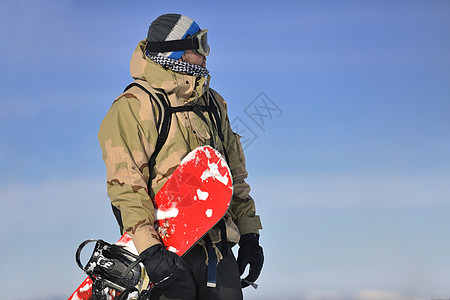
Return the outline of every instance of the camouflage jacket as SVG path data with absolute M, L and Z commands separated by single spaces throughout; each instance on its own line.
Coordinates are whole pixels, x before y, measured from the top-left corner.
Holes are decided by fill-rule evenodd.
M 114 102 L 101 124 L 98 136 L 102 151 L 107 173 L 107 191 L 112 204 L 120 210 L 125 231 L 130 234 L 139 252 L 160 242 L 158 235 L 154 228 L 155 214 L 151 199 L 165 183 L 187 153 L 199 146 L 208 145 L 213 141 L 217 150 L 223 153 L 225 148 L 229 158 L 229 166 L 232 172 L 234 189 L 232 201 L 225 217 L 228 241 L 237 243 L 241 234 L 256 233 L 262 228 L 259 218 L 255 213 L 255 203 L 249 195 L 250 187 L 245 181 L 247 174 L 243 152 L 238 136 L 232 132 L 227 114 L 226 103 L 220 95 L 208 87 L 206 78 L 186 75 L 163 68 L 146 57 L 143 53 L 144 41 L 140 41 L 131 59 L 131 76 L 140 84 L 153 94 L 164 90 L 172 106 L 179 106 L 190 104 L 206 105 L 206 94 L 213 93 L 221 111 L 224 142 L 219 139 L 217 130 L 206 113 L 206 123 L 193 112 L 180 112 L 172 115 L 168 139 L 157 156 L 154 167 L 149 171 L 148 162 L 155 148 L 158 135 L 158 131 L 156 127 L 159 111 L 146 92 L 137 87 L 132 87 L 118 97 Z M 220 242 L 220 229 L 211 229 L 210 235 L 213 242 Z M 146 189 L 150 178 L 152 187 Z

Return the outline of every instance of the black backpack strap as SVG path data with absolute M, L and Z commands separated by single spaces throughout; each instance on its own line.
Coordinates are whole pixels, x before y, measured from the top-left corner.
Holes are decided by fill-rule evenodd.
M 222 142 L 224 141 L 224 137 L 221 124 L 222 124 L 222 119 L 219 113 L 220 109 L 219 110 L 217 102 L 213 94 L 214 93 L 209 93 L 210 97 L 208 100 L 209 104 L 209 108 L 210 106 L 211 108 L 210 116 L 213 116 L 213 118 L 210 118 L 214 120 L 216 128 L 217 128 L 219 137 Z
M 170 104 L 164 91 L 157 89 L 156 97 L 151 93 L 143 86 L 137 82 L 133 82 L 126 87 L 123 92 L 124 93 L 132 87 L 136 87 L 140 89 L 146 93 L 149 97 L 151 102 L 156 104 L 159 114 L 159 116 L 156 121 L 156 126 L 158 133 L 157 142 L 155 148 L 155 150 L 149 160 L 149 173 L 152 169 L 155 164 L 156 157 L 162 148 L 166 141 L 169 133 L 171 120 Z M 124 229 L 120 209 L 111 204 L 112 210 L 120 228 L 120 233 L 122 236 Z M 151 179 L 149 179 L 148 186 L 148 191 L 150 191 L 151 183 Z
M 149 170 L 151 170 L 155 164 L 156 158 L 166 141 L 170 130 L 170 126 L 172 118 L 171 106 L 166 94 L 163 90 L 162 92 L 165 94 L 159 93 L 156 94 L 163 106 L 163 110 L 160 110 L 160 115 L 162 115 L 162 122 L 159 127 L 158 134 L 157 143 L 154 151 L 149 161 Z M 145 91 L 150 94 L 146 89 Z
M 223 144 L 223 136 L 221 128 L 219 128 L 221 121 L 218 111 L 219 111 L 218 107 L 214 105 L 210 105 L 206 106 L 202 105 L 183 105 L 185 106 L 172 107 L 168 108 L 170 113 L 185 112 L 191 111 L 195 113 L 205 124 L 208 124 L 207 120 L 202 112 L 208 112 L 210 119 L 213 124 L 217 129 L 219 133 L 219 137 Z M 215 149 L 215 142 L 212 134 L 211 146 Z
M 203 111 L 208 111 L 208 113 L 211 109 L 215 109 L 209 106 L 199 105 L 183 105 L 185 106 L 171 107 L 170 109 L 171 113 L 183 112 L 190 111 L 194 111 L 192 112 L 198 111 L 205 112 Z
M 156 97 L 151 93 L 143 86 L 137 82 L 133 82 L 125 88 L 124 92 L 132 87 L 137 87 L 146 93 L 147 93 L 151 101 L 157 105 L 159 112 L 159 117 L 156 121 L 156 125 L 158 133 L 157 142 L 153 153 L 149 160 L 149 171 L 150 173 L 156 162 L 156 158 L 160 151 L 164 145 L 168 137 L 172 116 L 172 108 L 165 91 L 160 89 L 156 89 L 159 93 L 155 93 Z M 150 190 L 151 184 L 151 180 L 149 180 L 148 185 L 148 190 Z
M 147 93 L 151 101 L 157 105 L 159 112 L 159 117 L 156 122 L 156 125 L 158 133 L 157 144 L 156 142 L 155 150 L 152 155 L 149 161 L 149 168 L 154 167 L 156 157 L 166 141 L 169 133 L 171 120 L 171 106 L 166 94 L 164 90 L 156 89 L 159 93 L 156 93 L 156 97 L 151 93 L 143 86 L 137 82 L 133 82 L 125 88 L 124 92 L 132 87 L 137 87 L 146 93 Z
M 209 103 L 210 108 L 211 106 L 210 119 L 214 120 L 216 128 L 218 132 L 218 134 L 223 146 L 224 155 L 227 162 L 229 165 L 229 158 L 226 149 L 224 139 L 224 135 L 222 129 L 222 119 L 220 113 L 220 109 L 218 106 L 217 100 L 215 98 L 212 92 L 210 94 L 209 92 L 210 98 L 208 99 Z

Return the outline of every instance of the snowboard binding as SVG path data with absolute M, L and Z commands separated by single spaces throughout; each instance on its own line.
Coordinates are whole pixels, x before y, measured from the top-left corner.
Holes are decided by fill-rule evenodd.
M 102 300 L 111 299 L 122 300 L 129 299 L 128 296 L 133 293 L 139 295 L 139 291 L 144 286 L 146 274 L 144 267 L 140 263 L 139 256 L 132 253 L 122 246 L 111 244 L 99 239 L 99 240 L 90 239 L 85 241 L 79 245 L 76 254 L 76 261 L 78 265 L 92 280 L 92 295 L 94 300 Z M 85 266 L 81 263 L 80 255 L 83 248 L 88 244 L 96 241 L 92 255 Z M 142 293 L 139 297 L 130 298 L 141 300 L 146 293 Z

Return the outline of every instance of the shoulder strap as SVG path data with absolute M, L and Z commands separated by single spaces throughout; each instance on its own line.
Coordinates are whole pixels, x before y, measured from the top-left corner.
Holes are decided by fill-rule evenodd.
M 227 162 L 229 165 L 229 158 L 226 149 L 224 139 L 224 135 L 222 129 L 222 119 L 220 113 L 220 109 L 216 99 L 215 98 L 212 92 L 209 93 L 211 99 L 208 99 L 210 107 L 214 107 L 216 109 L 211 109 L 210 115 L 210 119 L 215 121 L 215 125 L 218 131 L 218 134 L 223 146 L 224 155 Z
M 153 168 L 156 158 L 166 141 L 169 133 L 172 113 L 170 103 L 164 90 L 155 89 L 159 92 L 155 93 L 156 97 L 151 93 L 143 86 L 137 82 L 133 82 L 125 88 L 124 92 L 133 87 L 137 87 L 146 93 L 147 93 L 151 101 L 157 105 L 159 112 L 159 117 L 156 122 L 156 125 L 158 133 L 157 142 L 153 153 L 149 160 L 149 169 Z
M 208 100 L 209 102 L 209 107 L 211 107 L 210 117 L 211 115 L 214 117 L 210 118 L 214 120 L 216 124 L 215 125 L 218 131 L 219 137 L 222 142 L 224 141 L 224 137 L 221 124 L 222 124 L 222 119 L 220 115 L 220 110 L 218 106 L 217 101 L 213 95 L 212 91 L 211 93 L 209 93 L 210 96 Z

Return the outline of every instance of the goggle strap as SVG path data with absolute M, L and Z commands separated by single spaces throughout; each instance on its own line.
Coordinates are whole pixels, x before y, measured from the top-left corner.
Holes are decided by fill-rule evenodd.
M 199 49 L 199 43 L 198 39 L 184 39 L 182 40 L 163 41 L 155 42 L 147 42 L 146 50 L 150 51 L 151 52 L 165 52 L 178 51 L 189 50 L 194 49 L 195 50 Z

